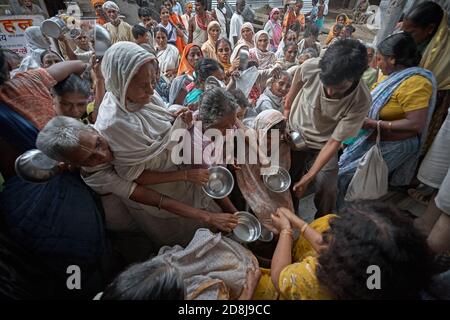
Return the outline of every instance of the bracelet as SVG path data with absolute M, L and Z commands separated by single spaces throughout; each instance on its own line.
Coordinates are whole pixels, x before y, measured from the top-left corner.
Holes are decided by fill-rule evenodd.
M 164 198 L 164 194 L 161 194 L 159 203 L 158 208 L 160 211 L 161 209 L 162 203 Z
M 285 234 L 290 236 L 291 239 L 293 239 L 293 233 L 292 229 L 282 229 L 280 233 L 280 235 L 281 235 Z
M 300 231 L 301 235 L 303 236 L 306 230 L 309 225 L 306 223 L 302 226 L 302 227 Z
M 389 122 L 388 125 L 388 131 L 391 132 L 392 130 L 392 122 Z

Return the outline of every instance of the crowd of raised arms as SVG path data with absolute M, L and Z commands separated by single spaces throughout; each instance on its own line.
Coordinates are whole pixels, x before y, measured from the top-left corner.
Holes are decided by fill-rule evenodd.
M 91 0 L 100 27 L 109 34 L 111 45 L 101 56 L 96 55 L 92 24 L 82 20 L 74 29 L 54 40 L 46 36 L 38 25 L 26 28 L 27 54 L 23 57 L 8 49 L 0 48 L 0 176 L 3 183 L 0 195 L 0 274 L 8 274 L 0 287 L 0 296 L 19 299 L 56 297 L 112 300 L 209 299 L 269 299 L 296 300 L 319 299 L 415 299 L 450 298 L 450 114 L 450 36 L 447 11 L 433 1 L 420 2 L 403 14 L 392 35 L 371 44 L 356 38 L 370 1 L 361 0 L 352 17 L 340 12 L 330 28 L 325 28 L 328 1 L 312 0 L 312 9 L 305 12 L 302 0 L 289 2 L 282 8 L 271 9 L 264 27 L 259 31 L 248 21 L 249 7 L 245 0 L 237 0 L 235 7 L 221 0 L 214 7 L 206 0 L 186 1 L 185 6 L 174 0 L 163 1 L 160 8 L 140 7 L 136 14 L 141 23 L 130 26 L 114 1 Z M 56 174 L 45 182 L 35 184 L 17 173 L 16 159 L 32 148 L 58 163 Z M 274 239 L 246 244 L 236 238 L 242 222 L 236 212 L 249 212 Z M 213 197 L 206 192 L 211 177 L 210 170 L 219 167 L 235 181 L 227 196 Z M 290 188 L 275 193 L 262 173 L 275 167 L 291 181 Z M 423 209 L 417 218 L 403 209 L 399 200 L 387 201 L 394 194 Z M 68 289 L 69 266 L 76 266 L 80 273 L 81 290 Z M 210 150 L 231 133 L 238 141 L 231 150 Z M 383 284 L 376 291 L 368 285 L 373 265 Z M 22 5 L 25 14 L 44 14 L 37 5 L 25 0 Z M 312 218 L 305 215 L 307 196 L 312 199 L 316 212 Z M 257 161 L 250 161 L 253 150 L 257 148 Z

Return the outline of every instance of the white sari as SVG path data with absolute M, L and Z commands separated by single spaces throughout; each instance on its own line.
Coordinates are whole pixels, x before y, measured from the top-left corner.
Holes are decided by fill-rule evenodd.
M 162 50 L 157 49 L 157 54 L 156 54 L 159 64 L 161 75 L 164 75 L 166 79 L 170 80 L 170 82 L 174 79 L 171 79 L 167 78 L 166 73 L 169 70 L 178 70 L 179 61 L 180 55 L 178 50 L 175 46 L 171 44 L 167 44 L 167 45 L 166 49 Z
M 152 55 L 136 44 L 128 42 L 118 42 L 107 51 L 102 61 L 102 69 L 106 82 L 106 93 L 101 105 L 95 127 L 107 140 L 114 155 L 113 163 L 116 171 L 124 180 L 135 181 L 145 170 L 164 171 L 173 171 L 179 169 L 171 160 L 171 149 L 176 143 L 170 140 L 172 133 L 177 129 L 187 129 L 187 125 L 179 117 L 175 119 L 171 113 L 164 108 L 151 102 L 143 106 L 138 106 L 126 101 L 126 93 L 130 82 L 142 65 L 152 60 Z M 167 211 L 150 206 L 128 201 L 130 212 L 143 230 L 159 245 L 172 245 L 189 241 L 196 229 L 202 225 L 197 220 L 183 218 Z M 182 182 L 166 183 L 148 186 L 153 189 L 188 205 L 213 211 L 220 211 L 215 203 L 203 193 L 200 187 L 189 182 Z M 138 110 L 130 113 L 130 108 Z

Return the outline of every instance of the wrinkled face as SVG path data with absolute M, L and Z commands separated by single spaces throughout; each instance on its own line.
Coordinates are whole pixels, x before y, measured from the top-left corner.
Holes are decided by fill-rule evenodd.
M 107 9 L 106 12 L 106 14 L 110 20 L 114 22 L 118 20 L 119 19 L 118 15 L 118 11 L 117 11 L 113 9 Z
M 285 60 L 288 62 L 295 62 L 295 60 L 297 56 L 298 51 L 298 47 L 296 45 L 292 45 L 288 47 L 285 52 Z
M 78 47 L 86 51 L 90 50 L 89 44 L 89 40 L 87 36 L 84 34 L 83 34 L 77 38 L 76 39 L 75 41 Z
M 64 155 L 68 162 L 76 165 L 88 167 L 93 167 L 110 162 L 114 159 L 113 154 L 105 138 L 93 129 L 81 131 L 79 137 L 79 147 L 76 149 Z
M 369 65 L 373 60 L 375 55 L 375 53 L 373 48 L 367 48 L 368 61 Z
M 222 41 L 217 48 L 217 54 L 218 58 L 221 63 L 229 63 L 230 61 L 231 53 L 231 49 L 227 42 Z
M 32 7 L 32 1 L 30 0 L 24 0 L 23 3 L 25 7 Z
M 167 46 L 167 42 L 168 40 L 166 34 L 164 32 L 158 31 L 155 36 L 155 38 L 157 45 L 160 49 L 165 49 Z
M 217 41 L 219 37 L 220 33 L 220 28 L 217 26 L 215 26 L 211 28 L 210 27 L 209 34 L 213 40 L 213 41 Z
M 167 24 L 169 20 L 170 14 L 169 10 L 167 8 L 163 8 L 160 13 L 160 18 L 162 23 Z
M 352 81 L 348 80 L 344 80 L 344 81 L 337 85 L 323 86 L 325 92 L 327 97 L 333 99 L 340 99 L 346 96 L 348 90 L 352 87 L 353 83 Z
M 384 75 L 388 75 L 392 73 L 395 69 L 395 62 L 396 62 L 394 57 L 385 56 L 380 53 L 377 53 L 376 56 L 377 61 L 377 65 L 380 69 Z
M 203 55 L 200 49 L 196 45 L 189 50 L 187 57 L 188 63 L 193 67 L 195 67 L 195 65 L 202 57 L 203 59 Z
M 254 35 L 253 31 L 249 28 L 243 28 L 241 33 L 244 40 L 250 42 L 252 41 Z
M 436 26 L 433 24 L 424 29 L 414 25 L 414 24 L 407 19 L 405 19 L 402 24 L 402 30 L 405 32 L 409 33 L 412 37 L 417 45 L 419 45 L 426 41 L 431 37 Z
M 288 76 L 284 75 L 281 78 L 273 82 L 271 90 L 277 97 L 282 97 L 286 96 L 289 91 L 291 86 L 291 82 Z
M 133 103 L 139 104 L 143 106 L 149 102 L 151 97 L 154 93 L 152 83 L 155 78 L 155 70 L 151 62 L 148 62 L 141 66 L 139 70 L 130 82 L 127 90 L 126 97 L 127 101 L 131 101 Z M 132 109 L 128 111 L 133 111 Z
M 43 68 L 47 68 L 53 65 L 62 61 L 60 57 L 54 53 L 49 53 L 45 55 L 42 60 L 42 66 Z
M 258 49 L 262 51 L 267 51 L 267 49 L 269 42 L 268 36 L 265 34 L 264 34 L 259 37 L 257 44 Z
M 88 97 L 80 93 L 76 92 L 68 92 L 60 96 L 54 96 L 53 100 L 54 102 L 54 108 L 57 116 L 66 116 L 77 119 L 80 119 L 86 111 L 86 107 L 88 103 Z
M 345 24 L 345 16 L 341 15 L 340 15 L 337 20 L 337 22 L 341 24 Z

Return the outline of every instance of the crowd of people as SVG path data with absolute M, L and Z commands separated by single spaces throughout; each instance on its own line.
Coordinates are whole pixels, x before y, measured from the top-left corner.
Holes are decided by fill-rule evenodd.
M 0 196 L 0 268 L 12 274 L 0 294 L 11 298 L 73 297 L 109 299 L 416 299 L 427 296 L 449 297 L 449 291 L 433 292 L 432 283 L 442 271 L 435 262 L 450 253 L 450 154 L 447 147 L 450 139 L 450 36 L 446 12 L 437 4 L 428 0 L 415 6 L 403 16 L 400 28 L 375 46 L 354 38 L 352 21 L 346 14 L 339 14 L 325 41 L 318 40 L 324 24 L 325 0 L 314 0 L 311 12 L 302 14 L 302 0 L 271 10 L 264 28 L 258 31 L 244 18 L 245 0 L 237 0 L 235 10 L 224 0 L 217 0 L 217 7 L 209 12 L 207 0 L 196 0 L 182 8 L 176 0 L 166 0 L 156 13 L 144 6 L 136 14 L 142 23 L 132 26 L 126 22 L 114 1 L 92 0 L 98 23 L 108 31 L 112 44 L 102 57 L 96 56 L 91 32 L 83 29 L 50 41 L 36 25 L 25 30 L 28 52 L 23 59 L 7 49 L 0 50 L 0 173 L 5 181 Z M 349 201 L 350 188 L 364 159 L 377 146 L 386 167 L 389 186 L 407 192 L 418 201 L 426 200 L 427 209 L 421 217 L 415 219 L 382 202 L 380 197 L 371 201 Z M 231 172 L 236 182 L 230 196 L 214 200 L 202 190 L 209 180 L 208 168 L 216 163 L 204 154 L 217 140 L 207 134 L 213 129 L 223 138 L 230 132 L 244 137 L 245 163 L 231 162 L 241 150 L 236 148 L 219 159 Z M 251 211 L 274 236 L 270 270 L 257 265 L 258 248 L 253 252 L 226 236 L 240 224 L 235 212 Z M 270 154 L 278 144 L 278 165 L 288 171 L 293 185 L 283 193 L 272 192 L 263 181 L 261 173 L 268 164 L 248 161 L 253 137 L 257 146 L 267 145 Z M 59 163 L 59 174 L 43 184 L 20 179 L 15 170 L 15 159 L 26 151 L 35 148 Z M 78 265 L 82 271 L 83 290 L 66 290 L 67 266 Z M 300 199 L 313 191 L 316 210 L 313 223 L 303 220 Z M 381 270 L 382 288 L 374 291 L 367 287 L 367 267 L 375 265 Z M 175 163 L 173 154 L 179 141 L 172 138 L 180 131 L 191 152 L 183 151 L 184 163 Z M 301 148 L 293 142 L 294 133 L 304 141 Z M 376 173 L 369 171 L 366 180 L 378 180 Z M 24 268 L 21 261 L 31 261 L 32 268 Z M 258 137 L 245 136 L 246 132 L 259 132 Z M 192 161 L 200 153 L 201 163 Z

